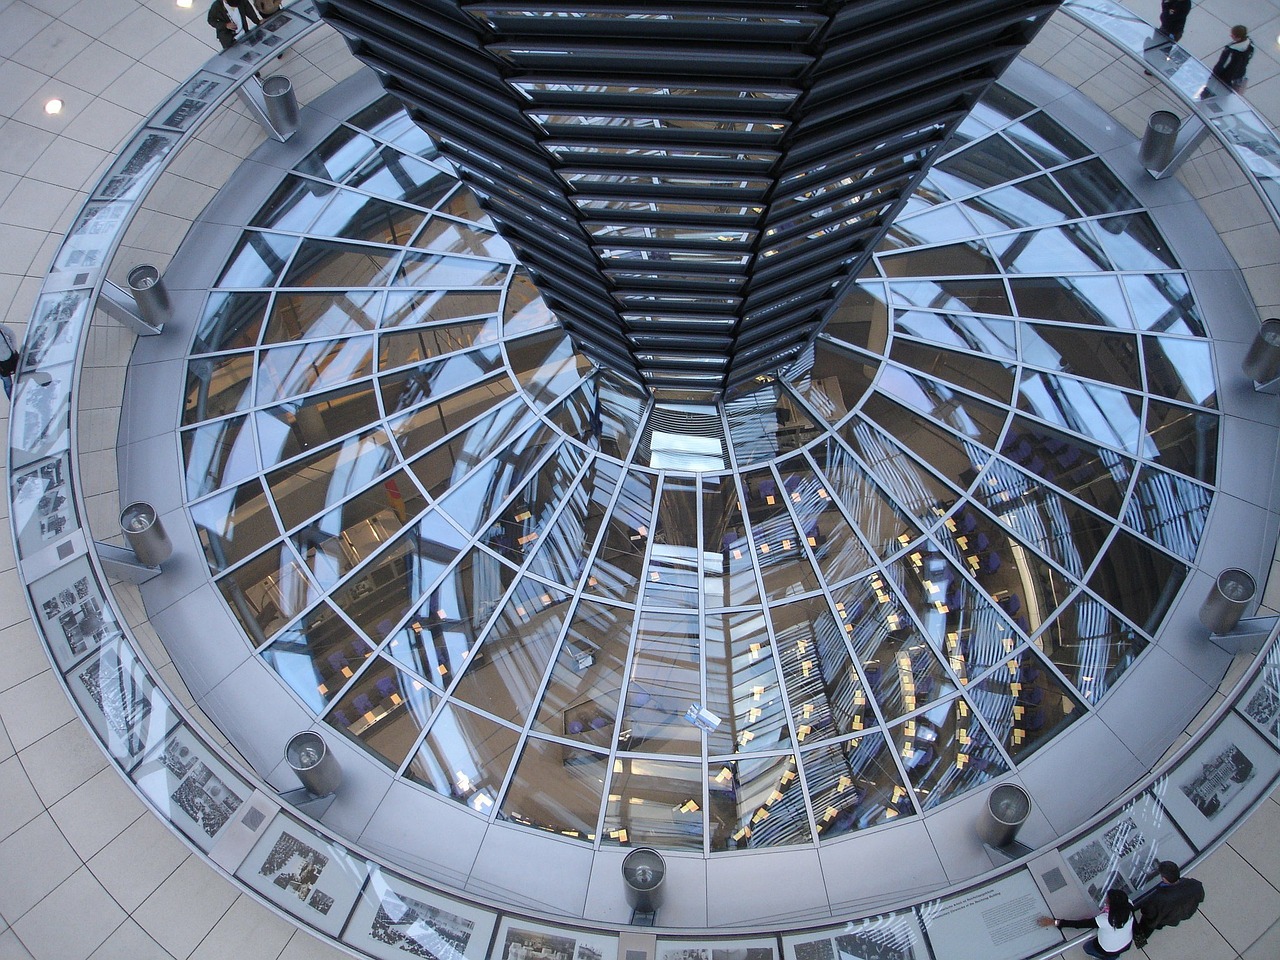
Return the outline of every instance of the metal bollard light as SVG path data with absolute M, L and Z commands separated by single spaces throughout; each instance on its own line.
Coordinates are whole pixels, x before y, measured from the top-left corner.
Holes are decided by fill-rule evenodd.
M 324 738 L 312 731 L 302 731 L 291 737 L 286 746 L 285 755 L 286 761 L 306 790 L 314 797 L 326 797 L 335 793 L 342 782 L 342 772 L 339 763 L 328 750 Z
M 157 515 L 155 508 L 147 503 L 139 501 L 130 504 L 120 513 L 120 528 L 139 563 L 151 567 L 159 566 L 172 556 L 173 547 Z
M 1259 330 L 1249 347 L 1242 364 L 1242 373 L 1259 385 L 1269 383 L 1280 377 L 1280 319 L 1270 318 L 1263 320 Z
M 662 856 L 652 848 L 642 847 L 631 851 L 624 859 L 622 866 L 623 879 L 626 886 L 626 901 L 633 911 L 644 913 L 656 912 L 662 902 L 663 894 L 662 886 L 665 875 L 665 862 Z
M 1248 606 L 1255 596 L 1257 588 L 1255 580 L 1247 571 L 1236 568 L 1228 568 L 1218 575 L 1199 611 L 1200 622 L 1214 634 L 1226 634 L 1236 627 Z
M 262 91 L 267 119 L 281 137 L 288 139 L 299 127 L 299 109 L 295 93 L 290 80 L 278 74 L 265 79 L 262 83 Z
M 997 848 L 1006 847 L 1014 841 L 1019 830 L 1029 816 L 1031 808 L 1030 795 L 1022 787 L 1012 783 L 1004 783 L 998 785 L 990 791 L 980 814 L 977 826 L 978 835 L 983 842 Z
M 1149 118 L 1139 152 L 1139 160 L 1145 170 L 1162 170 L 1168 167 L 1174 158 L 1180 121 L 1177 115 L 1168 111 L 1155 111 Z
M 135 301 L 139 313 L 144 321 L 154 327 L 163 327 L 170 316 L 170 301 L 159 268 L 149 264 L 143 264 L 134 267 L 127 275 L 128 291 Z

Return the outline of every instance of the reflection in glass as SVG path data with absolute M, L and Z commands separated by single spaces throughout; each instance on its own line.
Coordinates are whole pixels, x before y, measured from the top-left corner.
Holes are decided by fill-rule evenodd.
M 900 772 L 894 762 L 892 749 L 882 733 L 876 732 L 853 740 L 825 745 L 802 753 L 801 759 L 819 836 L 824 841 L 891 820 L 915 815 L 911 791 L 904 786 Z
M 337 730 L 354 739 L 389 766 L 396 768 L 403 762 L 430 716 L 436 699 L 421 681 L 395 668 L 392 663 L 376 656 L 323 719 Z
M 220 578 L 216 583 L 228 605 L 256 646 L 266 642 L 287 622 L 318 599 L 318 593 L 291 551 L 283 545 L 277 545 Z
M 955 697 L 889 729 L 891 737 L 921 808 L 927 810 L 1006 772 L 1008 765 L 978 721 L 967 701 Z
M 701 702 L 700 657 L 700 636 L 696 614 L 642 611 L 626 691 L 625 703 L 620 716 L 618 749 L 637 752 L 695 755 L 701 752 L 702 739 L 700 729 L 684 718 L 691 704 Z
M 1089 703 L 1096 704 L 1145 647 L 1146 642 L 1133 627 L 1125 623 L 1088 592 L 1082 592 L 1050 624 L 1037 640 L 1037 645 Z
M 800 786 L 795 756 L 743 758 L 724 762 L 712 761 L 708 770 L 708 814 L 711 833 L 711 851 L 760 848 L 811 842 L 811 835 L 803 791 Z
M 770 640 L 763 615 L 759 610 L 707 617 L 704 625 L 707 689 L 707 708 L 721 720 L 720 726 L 708 733 L 708 755 L 762 751 L 790 747 L 791 739 Z
M 319 714 L 343 688 L 373 651 L 366 640 L 361 637 L 327 604 L 321 604 L 286 629 L 261 653 L 264 659 L 310 709 Z
M 198 325 L 192 349 L 193 354 L 252 348 L 257 341 L 269 297 L 267 293 L 227 293 L 213 292 L 209 297 Z
M 278 293 L 275 297 L 264 338 L 264 344 L 284 343 L 307 338 L 326 338 L 372 330 L 382 309 L 383 292 L 377 291 L 343 291 L 339 292 L 310 292 Z
M 701 851 L 703 846 L 702 767 L 701 763 L 681 763 L 643 758 L 618 757 L 614 764 L 605 813 L 603 840 L 626 845 L 655 846 L 667 849 L 692 849 Z
M 519 732 L 459 706 L 446 704 L 433 721 L 429 733 L 405 771 L 406 776 L 442 795 L 467 805 L 478 812 L 488 814 L 493 807 L 516 748 Z
M 499 810 L 499 818 L 581 840 L 594 841 L 604 785 L 609 768 L 608 754 L 529 736 L 526 741 Z
M 1014 761 L 1022 761 L 1084 714 L 1083 706 L 1030 649 L 1025 649 L 1010 657 L 981 682 L 967 687 L 969 697 Z

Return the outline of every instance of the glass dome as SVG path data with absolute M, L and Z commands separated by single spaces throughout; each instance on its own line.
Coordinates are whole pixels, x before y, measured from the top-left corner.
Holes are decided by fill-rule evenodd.
M 998 87 L 967 121 L 815 345 L 787 369 L 709 405 L 661 403 L 579 356 L 474 198 L 390 98 L 352 116 L 291 172 L 248 226 L 208 297 L 188 361 L 182 437 L 188 506 L 218 588 L 256 651 L 300 702 L 406 779 L 475 812 L 592 843 L 704 852 L 818 843 L 933 809 L 1016 767 L 1098 704 L 1156 634 L 1192 563 L 1214 493 L 1218 428 L 1210 351 L 1186 278 L 1140 203 L 1083 144 L 1030 105 Z

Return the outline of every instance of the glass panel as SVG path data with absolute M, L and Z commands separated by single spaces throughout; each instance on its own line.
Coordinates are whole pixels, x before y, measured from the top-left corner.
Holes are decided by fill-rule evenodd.
M 938 705 L 918 716 L 891 728 L 891 737 L 908 775 L 921 809 L 928 810 L 1007 771 L 1007 765 L 965 701 L 958 698 Z
M 1032 475 L 1053 483 L 1109 516 L 1118 516 L 1132 470 L 1131 461 L 1117 453 L 1033 422 L 1016 415 L 1000 452 L 1010 460 L 1024 466 Z
M 1147 434 L 1143 446 L 1143 455 L 1163 466 L 1210 484 L 1216 481 L 1216 471 L 1219 428 L 1218 415 L 1148 399 Z
M 743 753 L 791 747 L 791 741 L 770 640 L 760 610 L 707 617 L 704 624 L 707 685 L 707 709 L 722 719 L 720 725 L 708 734 L 708 755 Z
M 218 580 L 218 586 L 233 613 L 241 623 L 254 646 L 264 643 L 292 618 L 318 600 L 319 596 L 291 551 L 279 545 L 272 548 Z
M 327 177 L 335 182 L 340 182 L 376 151 L 378 146 L 371 138 L 348 127 L 343 126 L 328 136 L 304 161 L 309 165 L 318 162 L 319 168 L 314 175 Z
M 914 453 L 917 457 L 960 489 L 968 488 L 991 457 L 990 448 L 994 449 L 1004 416 L 994 409 L 988 409 L 978 401 L 958 402 L 949 407 L 941 406 L 934 408 L 938 414 L 955 424 L 978 443 L 955 436 L 878 392 L 869 398 L 863 408 L 863 413 Z M 952 495 L 944 494 L 942 503 L 951 503 Z M 975 419 L 970 413 L 977 413 L 980 419 Z
M 689 608 L 697 609 L 699 563 L 696 480 L 668 475 L 664 483 L 655 520 L 655 537 L 648 564 L 648 575 L 643 597 L 643 605 Z
M 379 351 L 378 368 L 383 371 L 422 363 L 433 358 L 467 349 L 475 344 L 493 342 L 496 338 L 497 332 L 493 324 L 482 321 L 437 326 L 384 334 L 379 339 Z
M 838 582 L 866 570 L 872 563 L 872 556 L 836 506 L 821 477 L 812 472 L 808 460 L 793 457 L 782 464 L 783 489 L 787 491 L 800 528 L 827 582 Z
M 485 260 L 478 260 L 444 255 L 407 253 L 396 277 L 396 284 L 400 286 L 434 286 L 449 287 L 492 286 L 500 284 L 506 279 L 508 268 L 504 265 Z
M 392 420 L 391 425 L 404 457 L 410 459 L 465 424 L 495 407 L 514 393 L 514 385 L 506 377 L 498 377 L 432 402 L 412 413 Z M 528 414 L 520 405 L 514 405 L 494 415 L 485 426 L 504 433 L 523 425 Z M 407 404 L 423 399 L 422 395 L 406 386 L 400 393 L 401 400 Z M 481 450 L 493 449 L 487 444 L 471 451 L 467 460 L 468 470 L 481 456 Z M 416 463 L 414 467 L 430 493 L 433 489 L 435 478 L 422 475 Z M 421 385 L 422 380 L 415 376 L 411 381 L 406 376 L 404 383 Z M 478 434 L 475 439 L 478 443 L 483 434 Z
M 977 317 L 921 311 L 904 311 L 897 314 L 894 321 L 895 330 L 944 347 L 967 349 L 997 358 L 1017 359 L 1016 325 L 1013 321 L 986 317 Z
M 866 692 L 841 635 L 841 631 L 824 598 L 816 597 L 769 608 L 777 651 L 797 741 L 802 745 L 862 730 L 866 719 Z
M 285 629 L 262 653 L 264 659 L 311 710 L 319 714 L 347 683 L 374 650 L 329 606 L 322 604 Z
M 691 704 L 701 703 L 701 639 L 696 615 L 643 611 L 640 615 L 636 646 L 627 686 L 625 707 L 618 739 L 619 749 L 637 752 L 697 755 L 702 751 L 701 729 L 684 718 Z
M 554 666 L 533 725 L 534 730 L 559 736 L 607 749 L 613 740 L 624 670 L 630 645 L 634 613 L 628 608 L 615 607 L 583 600 L 575 611 Z
M 305 232 L 334 189 L 331 185 L 290 174 L 283 180 L 257 214 L 249 221 L 249 225 L 277 229 L 292 232 Z
M 464 540 L 454 528 L 430 514 L 409 531 L 400 535 L 387 549 L 333 594 L 334 600 L 365 634 L 378 643 L 387 637 L 394 626 L 440 576 L 446 563 L 461 551 Z
M 256 479 L 222 492 L 189 508 L 211 570 L 221 571 L 248 557 L 281 533 L 271 512 L 260 480 Z
M 1006 128 L 1004 134 L 1043 166 L 1050 167 L 1087 156 L 1091 151 L 1056 122 L 1041 112 L 1037 112 Z
M 1001 265 L 1008 273 L 1037 274 L 1091 273 L 1113 269 L 1088 223 L 1076 223 L 991 238 L 990 242 L 1000 260 Z
M 1178 267 L 1177 260 L 1146 213 L 1134 213 L 1118 217 L 1107 218 L 1097 221 L 1097 236 L 1101 239 L 1103 246 L 1119 270 L 1158 270 Z
M 347 690 L 325 719 L 334 728 L 359 742 L 369 751 L 393 768 L 399 767 L 412 747 L 434 708 L 435 698 L 421 681 L 401 671 L 383 657 L 377 657 Z
M 842 350 L 819 339 L 813 350 L 814 363 L 801 379 L 792 384 L 793 388 L 821 413 L 828 423 L 834 424 L 844 418 L 870 389 L 878 366 L 871 363 L 858 354 Z
M 375 477 L 396 463 L 394 451 L 385 432 L 379 428 L 350 438 L 270 473 L 266 480 L 285 529 L 290 529 L 322 511 L 329 504 L 342 501 L 363 488 Z M 411 495 L 417 491 L 411 487 L 402 494 Z
M 196 499 L 226 484 L 241 481 L 257 471 L 257 456 L 251 432 L 243 430 L 248 417 L 236 416 L 181 432 L 181 438 L 186 469 L 186 499 Z
M 824 331 L 826 335 L 851 346 L 862 347 L 877 353 L 883 349 L 888 334 L 887 296 L 883 284 L 861 282 L 846 291 L 832 311 Z
M 1142 390 L 1142 365 L 1138 356 L 1136 338 L 1131 335 L 1042 324 L 1022 324 L 1022 358 L 1024 362 L 1068 374 L 1103 381 L 1134 390 Z
M 1188 572 L 1187 567 L 1120 529 L 1089 580 L 1089 588 L 1151 636 L 1166 613 Z
M 710 827 L 710 847 L 712 851 L 751 849 L 812 842 L 809 819 L 794 756 L 752 758 L 711 764 L 707 777 Z
M 1072 378 L 1024 370 L 1020 386 L 1019 408 L 1057 425 L 1102 442 L 1119 447 L 1136 456 L 1141 429 L 1141 397 Z
M 894 762 L 893 752 L 883 734 L 878 732 L 860 738 L 836 744 L 828 744 L 802 753 L 801 758 L 820 840 L 830 839 L 875 825 L 915 814 L 910 791 L 903 784 L 901 774 Z
M 999 278 L 967 280 L 941 279 L 934 281 L 898 281 L 888 284 L 893 303 L 900 306 L 913 306 L 937 310 L 985 313 L 1007 316 L 1012 314 L 1003 282 Z
M 391 199 L 427 208 L 434 207 L 457 185 L 454 177 L 423 161 L 403 154 L 391 147 L 383 146 L 348 181 L 349 185 Z
M 1117 211 L 1137 209 L 1142 206 L 1110 171 L 1102 160 L 1095 158 L 1054 171 L 1053 176 L 1062 185 L 1065 192 L 1080 208 L 1086 216 L 1100 216 Z
M 870 470 L 894 499 L 927 525 L 932 525 L 939 514 L 938 504 L 951 504 L 956 494 L 936 476 L 923 468 L 903 451 L 889 436 L 877 430 L 860 414 L 856 414 L 840 428 L 840 435 L 870 466 Z M 911 538 L 904 532 L 906 539 L 898 538 L 903 545 Z
M 290 459 L 310 449 L 327 445 L 334 437 L 341 437 L 377 423 L 380 417 L 372 381 L 310 396 L 263 411 L 255 416 L 259 440 L 259 449 L 264 467 L 269 468 L 284 460 Z
M 901 217 L 895 221 L 882 244 L 881 250 L 893 250 L 933 243 L 942 243 L 972 237 L 977 231 L 956 205 L 948 205 L 908 217 Z M 917 272 L 910 274 L 889 272 L 895 276 L 935 276 L 951 271 L 931 269 L 923 273 Z M 994 273 L 993 269 L 970 269 L 957 271 L 961 273 Z M 978 245 L 982 258 L 988 256 L 982 247 Z
M 1036 645 L 1090 703 L 1096 704 L 1146 646 L 1146 641 L 1130 626 L 1122 621 L 1095 598 L 1083 591 L 1050 625 L 1036 641 Z
M 1062 277 L 1010 278 L 1008 282 L 1020 316 L 1071 323 L 1128 328 L 1131 322 L 1127 305 L 1121 293 L 1118 277 L 1110 276 L 1084 276 L 1080 277 Z
M 536 701 L 542 679 L 556 646 L 567 612 L 568 595 L 525 577 L 508 599 L 494 626 L 469 662 L 451 695 L 501 719 L 521 725 Z
M 255 364 L 252 352 L 192 360 L 188 363 L 187 384 L 182 423 L 186 425 L 215 418 L 252 406 L 252 397 L 248 391 Z
M 432 723 L 429 734 L 405 770 L 405 775 L 440 794 L 470 806 L 478 812 L 486 813 L 493 807 L 515 752 L 519 733 L 482 716 L 452 704 L 446 704 Z
M 732 606 L 760 601 L 750 543 L 746 536 L 746 524 L 736 486 L 732 477 L 704 476 L 702 485 L 704 590 L 707 607 Z
M 509 337 L 548 325 L 555 322 L 555 318 L 523 268 L 516 268 L 508 285 L 503 314 L 504 331 Z
M 321 587 L 329 588 L 372 554 L 427 508 L 427 503 L 406 472 L 399 469 L 359 494 L 344 501 L 292 535 L 292 542 Z
M 526 396 L 534 406 L 541 408 L 565 393 L 590 371 L 591 365 L 584 357 L 576 352 L 569 338 L 558 329 L 505 342 L 511 371 L 524 389 Z
M 223 293 L 215 292 L 210 295 L 198 324 L 192 350 L 194 354 L 251 348 L 256 344 L 261 328 L 269 297 L 267 293 Z
M 601 596 L 628 599 L 634 596 L 636 585 L 642 573 L 644 557 L 649 537 L 655 490 L 655 477 L 630 470 L 624 477 L 620 494 L 606 526 L 603 541 L 593 563 L 585 589 Z
M 576 586 L 585 568 L 587 545 L 595 543 L 622 470 L 620 466 L 594 457 L 581 481 L 562 490 L 559 498 L 563 506 L 551 529 L 544 534 L 542 546 L 535 554 L 530 566 L 530 571 L 567 586 Z
M 604 824 L 604 840 L 628 845 L 655 846 L 665 849 L 692 849 L 701 851 L 703 846 L 702 765 L 649 759 L 621 757 L 615 760 Z
M 559 435 L 539 421 L 525 433 L 482 462 L 467 479 L 453 486 L 440 500 L 440 506 L 470 534 L 477 534 L 487 525 L 498 521 L 494 515 L 499 506 L 529 478 L 540 458 L 559 441 Z M 506 542 L 507 529 L 500 527 L 489 531 L 485 541 L 491 538 L 502 554 L 514 558 L 522 553 L 520 546 L 516 541 Z
M 861 663 L 867 682 L 885 718 L 898 716 L 954 691 L 955 683 L 945 671 L 894 591 L 880 575 L 872 574 L 863 581 L 833 592 L 841 625 Z
M 748 513 L 751 519 L 751 530 L 766 595 L 773 600 L 819 589 L 820 582 L 803 547 L 803 542 L 786 507 L 791 491 L 779 486 L 771 471 L 762 470 L 743 475 L 744 488 L 747 492 Z M 801 484 L 799 477 L 792 477 L 792 485 L 797 491 Z
M 1166 337 L 1144 336 L 1142 340 L 1148 390 L 1173 400 L 1210 407 L 1217 406 L 1216 389 L 1210 345 L 1205 342 Z
M 1205 337 L 1205 332 L 1186 278 L 1180 274 L 1126 275 L 1122 279 L 1132 307 L 1138 328 L 1157 332 Z
M 500 298 L 500 291 L 420 291 L 412 292 L 390 291 L 387 295 L 386 315 L 382 323 L 383 327 L 405 327 L 475 316 L 490 317 L 496 313 Z M 495 330 L 481 340 L 497 338 Z
M 268 287 L 273 286 L 300 240 L 296 237 L 247 230 L 235 247 L 215 287 Z
M 430 218 L 426 226 L 414 241 L 412 246 L 439 252 L 460 253 L 505 260 L 515 258 L 507 242 L 492 231 L 484 230 L 439 216 Z
M 281 285 L 344 288 L 387 285 L 392 277 L 391 267 L 398 254 L 395 250 L 383 247 L 365 246 L 326 240 L 307 238 L 302 243 Z
M 1004 186 L 965 200 L 961 204 L 981 229 L 994 232 L 1006 229 L 1053 224 L 1078 217 L 1076 209 L 1049 176 L 1043 175 Z
M 872 549 L 882 556 L 888 555 L 913 538 L 918 532 L 905 515 L 894 506 L 871 478 L 870 472 L 833 439 L 829 439 L 826 444 L 813 449 L 813 458 L 828 479 L 831 492 L 850 518 L 852 525 L 870 541 Z M 864 421 L 851 421 L 852 427 L 866 448 L 880 436 Z
M 930 172 L 929 179 L 951 197 L 960 197 L 987 188 L 998 186 L 1036 172 L 1036 167 L 1021 153 L 998 135 L 982 141 L 937 163 Z
M 346 190 L 337 190 L 309 232 L 318 236 L 343 238 L 398 245 L 406 244 L 425 216 L 422 212 Z
M 374 337 L 366 336 L 356 338 L 319 341 L 273 348 L 260 352 L 256 390 L 257 404 L 271 403 L 319 389 L 330 388 L 368 375 L 373 371 Z
M 1213 495 L 1211 491 L 1180 476 L 1143 465 L 1140 469 L 1131 497 L 1126 506 L 1123 519 L 1126 524 L 1188 561 L 1192 561 L 1198 552 Z
M 968 695 L 978 711 L 1015 762 L 1020 762 L 1084 715 L 1083 706 L 1051 672 L 1044 668 L 1039 658 L 1030 649 L 1023 649 L 981 682 L 968 687 Z
M 544 533 L 554 512 L 569 494 L 587 456 L 578 448 L 565 442 L 544 463 L 540 470 L 526 482 L 514 499 L 494 517 L 491 526 L 482 535 L 482 543 L 518 566 L 542 546 Z M 580 552 L 583 540 L 576 544 Z
M 919 277 L 944 277 L 995 274 L 999 271 L 982 239 L 891 254 L 883 254 L 877 259 L 882 271 L 887 277 L 896 278 Z M 913 226 L 927 219 L 927 215 L 908 221 Z
M 285 343 L 306 338 L 326 338 L 372 330 L 376 325 L 382 310 L 383 293 L 379 291 L 348 291 L 344 292 L 320 292 L 278 293 L 273 304 L 263 343 Z
M 500 806 L 500 818 L 581 840 L 594 841 L 604 782 L 609 771 L 608 756 L 581 748 L 529 737 L 526 741 L 509 787 Z

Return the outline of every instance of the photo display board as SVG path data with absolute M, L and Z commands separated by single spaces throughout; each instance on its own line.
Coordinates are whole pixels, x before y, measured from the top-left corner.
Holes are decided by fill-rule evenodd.
M 496 913 L 448 897 L 375 866 L 362 891 L 343 936 L 345 942 L 367 954 L 391 960 L 414 957 L 430 960 L 484 960 L 497 922 Z

